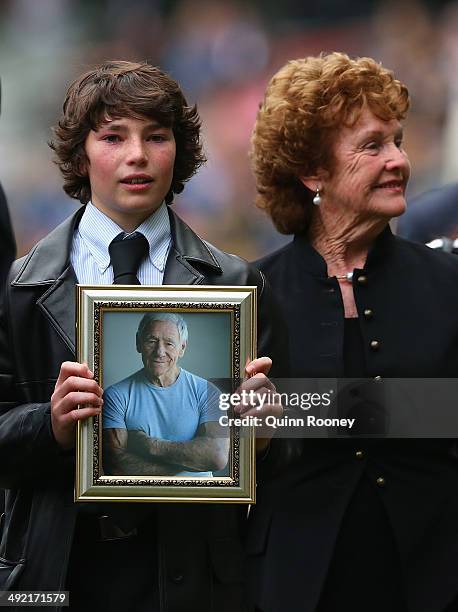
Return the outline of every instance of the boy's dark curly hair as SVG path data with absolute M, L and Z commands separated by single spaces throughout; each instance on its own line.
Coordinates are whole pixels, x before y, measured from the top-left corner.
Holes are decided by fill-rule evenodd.
M 106 118 L 117 119 L 124 117 L 142 118 L 148 117 L 173 130 L 176 143 L 176 156 L 171 187 L 165 198 L 167 204 L 172 203 L 174 195 L 183 191 L 184 185 L 205 161 L 200 136 L 201 121 L 195 106 L 189 106 L 177 82 L 158 68 L 148 64 L 123 61 L 112 61 L 104 63 L 85 73 L 71 83 L 63 105 L 63 112 L 57 126 L 53 129 L 54 138 L 49 144 L 55 153 L 55 160 L 64 178 L 64 189 L 67 194 L 85 204 L 91 199 L 91 189 L 86 169 L 87 162 L 85 143 L 89 131 L 97 129 Z

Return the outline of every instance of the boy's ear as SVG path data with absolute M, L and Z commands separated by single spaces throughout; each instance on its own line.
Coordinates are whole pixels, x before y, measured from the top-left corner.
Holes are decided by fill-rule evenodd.
M 85 153 L 84 152 L 78 156 L 77 168 L 80 175 L 81 176 L 87 176 L 88 174 L 88 167 L 89 161 Z

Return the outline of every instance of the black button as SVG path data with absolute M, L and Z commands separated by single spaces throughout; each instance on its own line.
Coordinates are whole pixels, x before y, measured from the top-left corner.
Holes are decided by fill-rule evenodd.
M 381 477 L 378 477 L 376 480 L 376 484 L 380 487 L 384 487 L 386 483 L 385 478 Z
M 376 382 L 380 382 L 382 381 L 382 377 L 379 375 L 376 376 L 372 379 Z
M 373 310 L 368 308 L 364 310 L 364 316 L 367 318 L 371 318 L 373 315 Z
M 378 350 L 380 347 L 380 342 L 377 340 L 373 340 L 370 342 L 370 346 L 372 350 Z
M 364 452 L 360 450 L 359 450 L 355 452 L 355 457 L 358 459 L 363 459 L 364 457 Z
M 179 584 L 183 582 L 184 580 L 184 575 L 181 570 L 177 569 L 176 570 L 172 570 L 170 573 L 170 578 L 175 584 Z
M 357 282 L 361 285 L 363 285 L 367 284 L 367 277 L 364 275 L 362 275 L 357 278 Z

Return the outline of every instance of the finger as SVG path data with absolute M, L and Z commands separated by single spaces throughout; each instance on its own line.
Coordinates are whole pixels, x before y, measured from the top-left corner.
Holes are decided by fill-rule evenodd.
M 100 397 L 103 395 L 103 391 L 100 387 L 95 380 L 75 376 L 71 376 L 65 380 L 58 392 L 64 397 L 66 395 L 74 391 L 82 391 L 92 393 Z
M 65 380 L 70 376 L 80 376 L 84 378 L 93 378 L 93 373 L 89 369 L 86 363 L 82 363 L 66 361 L 68 362 L 62 362 L 57 383 L 61 383 Z
M 272 393 L 276 393 L 276 388 L 269 378 L 265 374 L 261 373 L 258 373 L 250 378 L 245 380 L 238 388 L 235 393 L 241 394 L 242 390 L 248 392 L 252 390 L 258 392 L 263 387 L 267 387 Z
M 63 415 L 75 409 L 81 405 L 88 405 L 100 408 L 103 404 L 103 399 L 92 393 L 86 393 L 84 392 L 76 391 L 66 395 L 64 399 L 59 402 L 53 407 L 52 411 L 55 416 Z
M 255 407 L 258 411 L 263 406 L 269 404 L 278 403 L 280 402 L 275 402 L 275 387 L 273 390 L 269 387 L 260 387 L 259 389 L 253 390 L 247 394 L 241 396 L 241 401 L 234 406 L 234 412 L 241 414 L 245 414 L 250 409 Z
M 258 373 L 262 373 L 266 375 L 268 374 L 271 368 L 272 364 L 272 360 L 268 357 L 260 357 L 253 360 L 246 365 L 245 371 L 248 376 L 252 376 Z
M 255 416 L 259 417 L 263 419 L 268 416 L 273 416 L 277 418 L 281 417 L 283 414 L 283 406 L 280 404 L 268 404 L 270 405 L 265 405 L 260 408 L 251 408 L 244 413 L 243 416 Z
M 51 407 L 53 410 L 62 402 L 66 402 L 70 394 L 78 392 L 86 393 L 90 393 L 98 398 L 102 397 L 103 393 L 102 389 L 98 386 L 96 382 L 92 380 L 75 377 L 70 377 L 57 389 L 56 389 L 51 397 Z M 72 407 L 76 407 L 76 403 Z
M 238 406 L 234 407 L 234 413 L 236 413 L 244 416 L 248 415 L 252 413 L 256 415 L 262 415 L 266 405 L 272 406 L 276 404 L 273 404 L 265 402 L 263 403 L 260 402 L 256 405 L 250 405 Z M 281 406 L 281 404 L 278 405 Z
M 74 376 L 91 379 L 94 375 L 92 371 L 88 367 L 86 363 L 82 363 L 74 362 L 67 361 L 62 363 L 61 366 L 56 384 L 56 388 L 64 383 L 65 380 L 71 376 Z
M 76 421 L 84 420 L 90 417 L 98 416 L 101 412 L 101 407 L 92 407 L 85 407 L 73 410 L 65 414 L 62 418 L 61 422 L 64 426 L 64 424 L 69 424 Z

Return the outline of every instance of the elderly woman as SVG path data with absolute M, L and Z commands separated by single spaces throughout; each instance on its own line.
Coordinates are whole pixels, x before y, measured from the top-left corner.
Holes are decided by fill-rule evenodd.
M 257 182 L 258 205 L 268 212 L 280 233 L 294 234 L 294 240 L 259 263 L 280 299 L 289 327 L 294 377 L 364 377 L 380 381 L 386 377 L 456 377 L 458 370 L 458 258 L 393 236 L 388 222 L 405 211 L 405 192 L 410 172 L 409 160 L 403 148 L 402 124 L 409 107 L 408 90 L 392 73 L 370 58 L 351 59 L 340 52 L 288 62 L 271 80 L 254 128 L 252 161 Z M 250 516 L 251 525 L 247 546 L 251 589 L 257 609 L 266 612 L 444 612 L 458 611 L 458 463 L 452 440 L 444 439 L 352 439 L 274 440 L 262 467 L 265 479 L 258 489 L 258 504 Z

